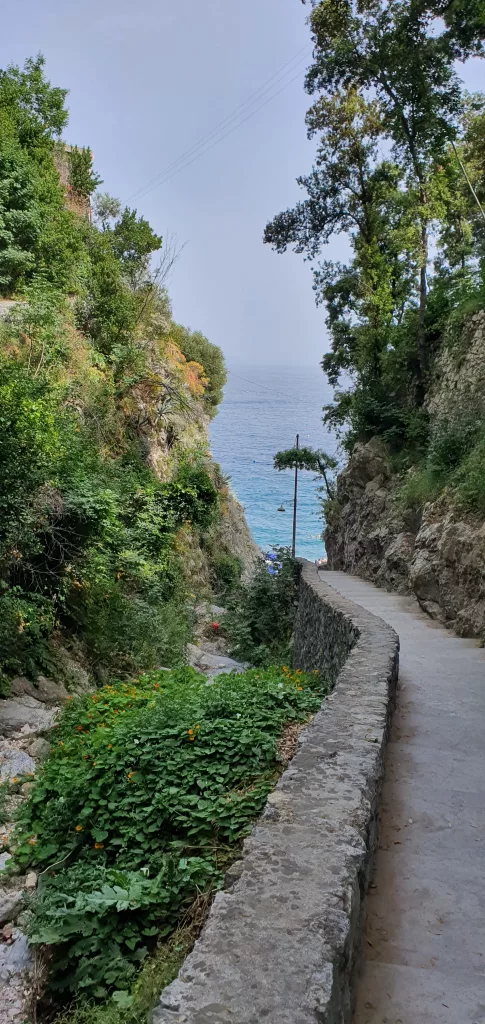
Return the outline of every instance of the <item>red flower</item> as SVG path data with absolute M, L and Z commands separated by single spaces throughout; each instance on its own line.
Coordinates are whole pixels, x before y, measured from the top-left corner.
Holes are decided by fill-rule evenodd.
M 215 621 L 213 622 L 212 623 L 212 629 L 214 632 L 218 632 L 220 629 L 221 628 L 219 623 Z

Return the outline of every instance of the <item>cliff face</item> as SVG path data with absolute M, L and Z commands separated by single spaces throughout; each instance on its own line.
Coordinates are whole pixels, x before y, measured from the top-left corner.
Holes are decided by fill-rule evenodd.
M 376 438 L 366 444 L 357 444 L 345 468 L 337 480 L 336 496 L 329 513 L 325 535 L 329 566 L 363 577 L 384 588 L 406 594 L 415 594 L 424 610 L 462 636 L 485 637 L 485 524 L 481 516 L 463 512 L 448 489 L 418 510 L 406 509 L 399 494 L 404 478 L 392 474 L 385 447 Z M 445 350 L 434 369 L 434 380 L 428 402 L 432 425 L 451 421 L 471 413 L 482 416 L 485 402 L 485 314 L 478 314 L 470 324 L 467 345 L 460 352 Z

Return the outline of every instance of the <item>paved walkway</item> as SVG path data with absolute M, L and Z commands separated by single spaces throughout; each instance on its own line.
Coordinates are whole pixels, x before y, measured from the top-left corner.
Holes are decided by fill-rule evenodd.
M 412 600 L 386 593 L 361 580 L 335 572 L 326 572 L 323 579 L 345 596 L 375 613 L 395 628 L 401 638 L 400 683 L 397 708 L 387 755 L 380 836 L 373 884 L 369 896 L 362 965 L 354 1024 L 485 1024 L 485 653 L 472 642 L 457 638 L 427 618 Z

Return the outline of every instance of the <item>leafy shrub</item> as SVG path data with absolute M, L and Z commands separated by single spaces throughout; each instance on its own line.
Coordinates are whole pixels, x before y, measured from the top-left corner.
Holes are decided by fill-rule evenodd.
M 434 501 L 438 496 L 444 484 L 444 476 L 433 469 L 425 466 L 413 469 L 408 472 L 397 494 L 397 500 L 403 507 L 417 512 L 421 510 L 427 502 Z
M 171 336 L 178 346 L 188 361 L 197 362 L 202 366 L 208 379 L 208 384 L 205 390 L 204 400 L 213 416 L 223 396 L 223 388 L 227 378 L 227 373 L 222 352 L 216 345 L 211 344 L 205 336 L 199 331 L 191 331 L 180 325 L 172 325 Z
M 299 580 L 299 566 L 286 549 L 278 549 L 277 554 L 282 567 L 276 572 L 270 573 L 264 561 L 258 564 L 250 581 L 242 586 L 232 602 L 223 620 L 223 626 L 229 640 L 231 653 L 240 659 L 261 666 L 290 659 L 291 643 Z
M 211 555 L 210 563 L 214 578 L 213 583 L 214 589 L 217 595 L 223 597 L 233 592 L 238 586 L 240 582 L 243 568 L 242 562 L 240 558 L 227 552 L 221 551 Z
M 36 594 L 26 594 L 18 587 L 2 590 L 0 585 L 0 670 L 15 673 L 37 675 L 39 671 L 48 670 L 52 665 L 52 656 L 49 642 L 55 619 L 53 601 Z
M 166 855 L 162 869 L 150 879 L 144 871 L 121 870 L 101 864 L 93 865 L 78 863 L 51 878 L 37 904 L 35 918 L 30 931 L 30 939 L 33 944 L 55 946 L 55 974 L 53 987 L 59 991 L 87 992 L 100 1000 L 113 990 L 118 992 L 128 989 L 136 974 L 136 968 L 144 958 L 163 924 L 162 934 L 171 930 L 184 903 L 200 889 L 205 888 L 215 872 L 213 864 L 198 857 L 181 858 Z
M 485 436 L 484 433 L 463 460 L 454 478 L 454 493 L 459 504 L 470 511 L 484 513 L 485 509 Z
M 438 473 L 440 472 L 447 473 L 456 468 L 473 446 L 480 428 L 480 421 L 476 416 L 471 419 L 466 418 L 458 420 L 452 420 L 448 419 L 438 422 L 432 433 L 428 450 L 427 462 L 430 468 Z
M 67 159 L 69 171 L 69 184 L 75 194 L 86 199 L 91 195 L 102 182 L 101 178 L 93 172 L 93 159 L 91 150 L 88 148 L 82 148 L 75 147 L 67 151 Z
M 483 424 L 479 416 L 476 417 L 442 421 L 437 424 L 431 437 L 426 460 L 420 465 L 408 473 L 399 493 L 399 499 L 407 508 L 421 509 L 427 501 L 435 501 L 444 488 L 448 488 L 462 506 L 473 511 L 482 511 L 485 507 L 485 488 L 483 484 L 485 461 L 485 450 L 483 440 Z
M 244 836 L 273 786 L 279 770 L 277 745 L 284 723 L 303 721 L 319 708 L 326 689 L 318 677 L 276 668 L 218 677 L 210 684 L 190 668 L 147 674 L 134 683 L 116 683 L 90 695 L 67 701 L 56 732 L 57 742 L 50 757 L 39 770 L 31 796 L 20 809 L 15 842 L 14 860 L 23 867 L 32 865 L 44 872 L 31 929 L 33 943 L 54 945 L 54 983 L 60 988 L 100 998 L 108 990 L 130 986 L 129 964 L 142 958 L 156 933 L 169 933 L 182 907 L 195 896 L 196 889 L 218 884 L 226 849 Z

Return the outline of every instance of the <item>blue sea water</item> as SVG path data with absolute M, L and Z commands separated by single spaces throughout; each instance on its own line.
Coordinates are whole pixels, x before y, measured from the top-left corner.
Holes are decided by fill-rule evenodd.
M 320 367 L 317 363 L 315 367 L 231 366 L 221 407 L 211 426 L 211 447 L 214 458 L 230 478 L 232 490 L 245 508 L 246 518 L 256 543 L 266 551 L 273 546 L 291 546 L 294 475 L 292 471 L 277 472 L 273 468 L 273 456 L 277 451 L 295 446 L 296 433 L 300 434 L 300 445 L 307 445 L 335 453 L 336 440 L 322 424 L 322 407 L 332 399 L 332 393 Z M 313 473 L 303 472 L 299 474 L 297 534 L 296 554 L 313 560 L 326 554 L 321 536 L 323 527 L 317 483 Z M 276 511 L 282 505 L 286 512 Z

